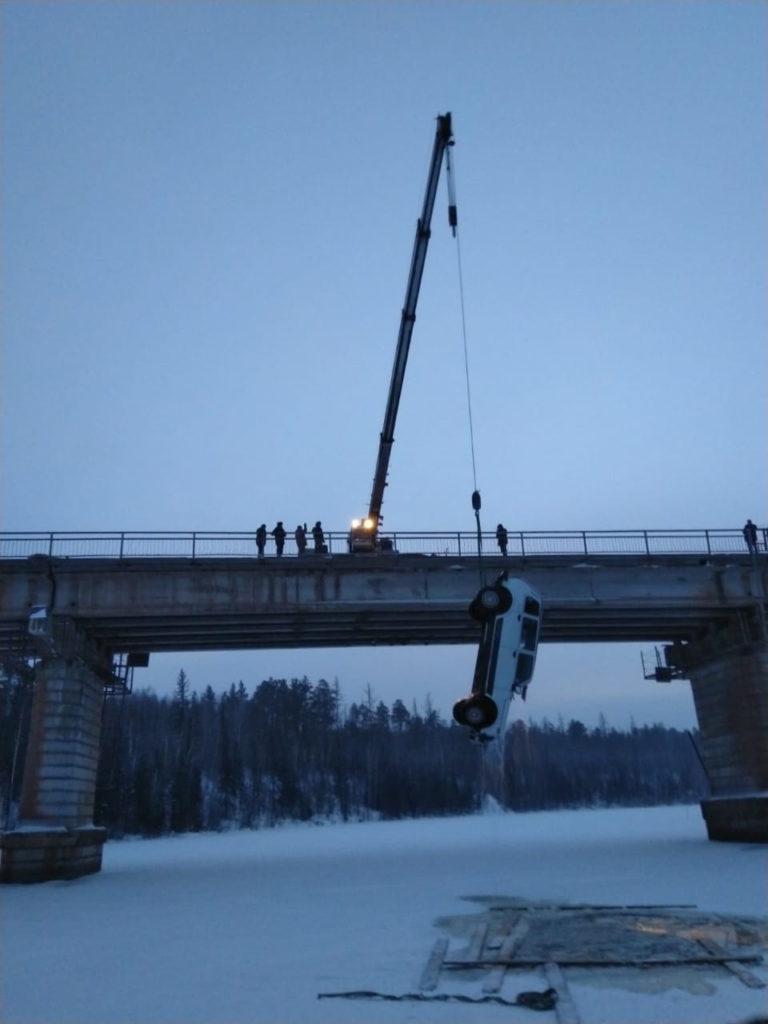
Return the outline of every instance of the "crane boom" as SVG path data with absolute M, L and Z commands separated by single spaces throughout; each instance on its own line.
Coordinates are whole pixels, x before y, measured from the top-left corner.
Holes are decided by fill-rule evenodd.
M 451 113 L 437 116 L 437 126 L 421 215 L 417 223 L 413 252 L 401 317 L 394 362 L 379 445 L 367 520 L 353 523 L 350 539 L 350 551 L 373 551 L 377 546 L 377 535 L 387 478 L 396 421 L 416 314 L 416 310 L 431 230 L 431 221 L 443 158 L 453 143 Z M 455 236 L 457 223 L 456 204 L 449 191 L 449 222 Z

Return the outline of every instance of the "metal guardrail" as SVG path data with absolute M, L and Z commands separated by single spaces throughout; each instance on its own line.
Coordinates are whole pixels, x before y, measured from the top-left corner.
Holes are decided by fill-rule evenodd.
M 61 558 L 131 559 L 169 557 L 200 559 L 219 557 L 256 558 L 255 536 L 252 532 L 176 531 L 84 532 L 52 532 L 0 533 L 0 559 L 22 559 L 37 555 Z M 741 529 L 696 530 L 536 531 L 508 532 L 508 554 L 513 557 L 540 556 L 626 556 L 747 554 L 746 546 Z M 391 540 L 395 554 L 416 554 L 453 557 L 477 556 L 477 534 L 473 532 L 397 532 L 381 533 Z M 330 531 L 324 535 L 329 555 L 348 554 L 348 533 Z M 499 555 L 495 533 L 482 534 L 482 555 Z M 297 557 L 297 549 L 290 534 L 286 540 L 284 556 Z M 768 531 L 764 529 L 758 546 L 762 553 L 768 550 Z M 266 550 L 266 557 L 274 557 L 274 543 L 270 537 Z M 311 541 L 304 557 L 314 557 Z

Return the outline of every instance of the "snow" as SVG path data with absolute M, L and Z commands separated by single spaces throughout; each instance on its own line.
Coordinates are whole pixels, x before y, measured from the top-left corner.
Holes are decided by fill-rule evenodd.
M 436 940 L 451 933 L 445 928 L 483 909 L 475 896 L 563 903 L 695 904 L 702 910 L 741 916 L 764 915 L 768 906 L 766 846 L 708 843 L 698 805 L 665 808 L 588 810 L 522 814 L 492 812 L 472 817 L 394 822 L 286 826 L 271 830 L 198 835 L 107 843 L 102 873 L 73 881 L 0 888 L 0 1018 L 7 1024 L 161 1024 L 227 1022 L 451 1022 L 552 1021 L 555 1013 L 492 1004 L 318 999 L 320 993 L 366 990 L 396 994 L 413 993 Z M 723 969 L 676 969 L 671 973 L 613 969 L 565 972 L 582 1021 L 725 1024 L 765 1012 L 767 989 L 750 989 Z M 509 1000 L 522 990 L 547 988 L 542 974 L 507 972 L 500 995 Z M 442 972 L 437 992 L 481 995 L 480 984 Z M 764 965 L 749 968 L 765 980 Z
M 23 824 L 17 826 L 13 829 L 14 833 L 28 833 L 26 834 L 43 833 L 47 834 L 56 833 L 64 835 L 69 834 L 70 830 L 65 826 L 55 826 L 44 824 Z

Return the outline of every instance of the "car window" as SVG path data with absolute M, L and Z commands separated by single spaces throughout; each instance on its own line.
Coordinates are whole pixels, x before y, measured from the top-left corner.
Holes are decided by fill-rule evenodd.
M 530 654 L 521 651 L 519 655 L 515 680 L 516 685 L 522 685 L 526 683 L 532 678 L 534 666 L 534 657 Z
M 524 617 L 523 622 L 521 636 L 521 644 L 523 648 L 532 651 L 536 650 L 538 627 L 538 621 L 532 618 Z

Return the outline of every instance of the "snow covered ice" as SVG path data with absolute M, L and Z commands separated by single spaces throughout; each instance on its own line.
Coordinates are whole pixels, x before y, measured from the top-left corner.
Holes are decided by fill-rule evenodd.
M 277 829 L 107 843 L 102 873 L 75 881 L 0 888 L 0 1019 L 8 1024 L 161 1024 L 229 1022 L 474 1022 L 555 1021 L 555 1013 L 494 1004 L 318 999 L 320 993 L 366 990 L 395 994 L 414 993 L 436 939 L 448 935 L 447 925 L 479 912 L 483 897 L 528 902 L 611 904 L 695 904 L 702 912 L 760 919 L 764 935 L 768 880 L 766 846 L 708 843 L 698 805 L 661 808 L 487 814 L 452 819 L 285 826 Z M 578 1014 L 583 1022 L 651 1022 L 723 1024 L 766 1012 L 767 990 L 749 988 L 724 969 L 706 966 L 630 972 L 619 968 L 565 970 Z M 500 995 L 512 1001 L 519 991 L 548 987 L 542 973 L 507 971 Z M 481 983 L 443 971 L 436 992 L 481 995 Z M 748 967 L 765 981 L 765 964 Z

